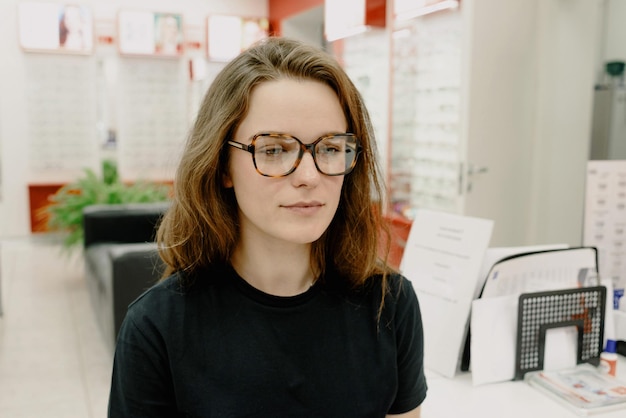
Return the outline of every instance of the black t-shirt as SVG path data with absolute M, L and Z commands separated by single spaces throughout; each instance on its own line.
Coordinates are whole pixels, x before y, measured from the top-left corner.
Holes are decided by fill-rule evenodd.
M 185 280 L 191 284 L 183 285 L 178 273 L 153 287 L 131 304 L 118 337 L 109 404 L 109 417 L 382 417 L 389 413 L 403 413 L 418 407 L 427 395 L 423 366 L 423 332 L 418 302 L 410 282 L 398 274 L 389 276 L 389 290 L 380 319 L 378 315 L 381 298 L 381 279 L 373 276 L 361 290 L 349 290 L 335 274 L 327 274 L 305 293 L 291 297 L 277 297 L 262 292 L 249 285 L 229 266 L 215 266 Z

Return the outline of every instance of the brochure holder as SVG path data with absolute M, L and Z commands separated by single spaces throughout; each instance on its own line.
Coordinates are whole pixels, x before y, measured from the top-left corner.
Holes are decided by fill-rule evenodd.
M 561 327 L 576 326 L 578 333 L 577 364 L 586 363 L 598 364 L 603 342 L 604 330 L 606 295 L 606 288 L 602 286 L 595 286 L 534 293 L 526 293 L 519 296 L 516 353 L 515 379 L 519 380 L 524 378 L 525 373 L 534 371 L 543 370 L 546 336 L 548 330 Z
M 559 248 L 542 248 L 528 249 L 521 247 L 504 250 L 495 250 L 499 255 L 489 254 L 489 259 L 486 263 L 482 289 L 480 296 L 472 301 L 471 324 L 471 338 L 470 342 L 472 383 L 476 385 L 514 380 L 516 376 L 516 355 L 519 301 L 520 295 L 541 292 L 551 292 L 566 289 L 577 289 L 607 284 L 600 282 L 597 270 L 597 250 L 592 247 L 569 247 Z M 562 368 L 577 364 L 577 332 L 570 327 L 550 330 L 547 334 L 548 341 L 544 355 L 544 366 L 549 369 Z M 611 317 L 606 317 L 605 328 L 610 325 Z M 560 352 L 561 345 L 565 351 Z

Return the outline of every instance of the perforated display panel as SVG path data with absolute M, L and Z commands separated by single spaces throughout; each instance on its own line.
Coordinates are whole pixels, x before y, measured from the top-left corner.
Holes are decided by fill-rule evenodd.
M 602 348 L 603 339 L 606 296 L 606 288 L 602 286 L 522 294 L 519 299 L 516 356 L 516 366 L 515 379 L 522 379 L 525 373 L 543 369 L 546 332 L 550 329 L 571 326 L 577 326 L 578 332 L 577 363 L 591 363 L 597 365 Z

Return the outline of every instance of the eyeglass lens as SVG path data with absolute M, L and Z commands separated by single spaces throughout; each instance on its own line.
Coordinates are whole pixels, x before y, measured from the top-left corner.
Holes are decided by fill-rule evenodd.
M 301 157 L 302 143 L 294 137 L 278 134 L 260 134 L 254 140 L 254 157 L 257 170 L 264 175 L 273 176 L 279 176 L 289 174 L 297 165 Z M 358 145 L 356 137 L 349 135 L 336 134 L 323 137 L 314 143 L 313 157 L 319 171 L 327 175 L 339 175 L 349 173 L 356 161 Z

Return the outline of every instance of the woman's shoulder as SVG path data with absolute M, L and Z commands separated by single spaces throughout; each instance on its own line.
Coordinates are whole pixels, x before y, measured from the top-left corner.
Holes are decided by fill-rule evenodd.
M 193 273 L 176 272 L 156 283 L 135 299 L 129 306 L 128 311 L 130 315 L 133 311 L 146 312 L 162 312 L 166 314 L 168 311 L 182 309 L 184 304 L 188 306 L 195 296 L 200 294 L 223 281 L 226 271 L 220 266 L 211 266 Z
M 412 282 L 400 273 L 393 273 L 388 275 L 388 291 L 391 296 L 400 297 L 405 297 L 410 296 L 415 294 L 413 287 Z
M 329 287 L 342 294 L 346 295 L 347 299 L 358 305 L 365 303 L 370 304 L 377 309 L 381 306 L 381 301 L 384 310 L 390 313 L 395 311 L 398 304 L 403 305 L 411 302 L 415 294 L 411 282 L 404 276 L 394 271 L 378 272 L 372 274 L 356 286 L 344 277 L 338 276 L 329 281 L 330 283 Z
M 146 290 L 131 303 L 128 308 L 128 315 L 132 316 L 136 315 L 143 316 L 148 312 L 157 312 L 165 308 L 176 304 L 177 300 L 181 299 L 189 290 L 183 285 L 184 281 L 180 273 L 173 273 L 172 275 L 156 283 Z M 160 307 L 160 309 L 155 308 Z
M 371 276 L 367 281 L 364 287 L 374 302 L 381 303 L 384 295 L 383 310 L 387 315 L 395 316 L 409 310 L 419 309 L 416 294 L 411 281 L 401 274 L 396 272 L 389 272 L 386 274 L 376 274 Z
M 385 273 L 376 273 L 367 278 L 362 287 L 367 292 L 373 292 L 379 295 L 384 292 L 386 296 L 394 298 L 400 297 L 407 292 L 413 292 L 413 288 L 411 282 L 406 277 L 399 273 L 394 271 L 392 271 Z

